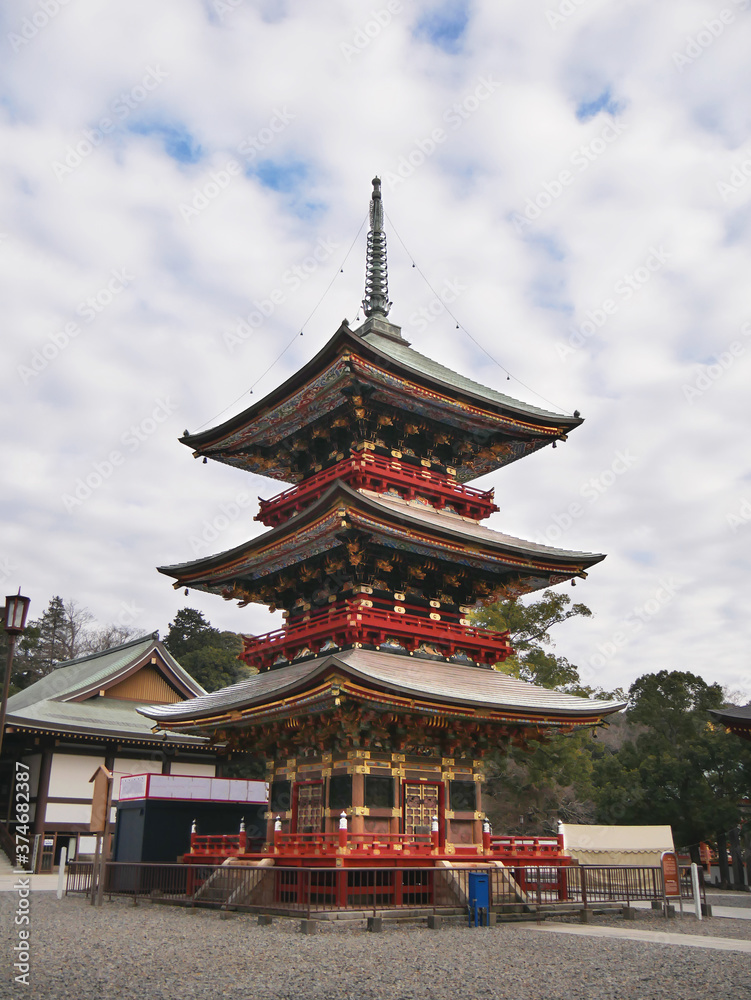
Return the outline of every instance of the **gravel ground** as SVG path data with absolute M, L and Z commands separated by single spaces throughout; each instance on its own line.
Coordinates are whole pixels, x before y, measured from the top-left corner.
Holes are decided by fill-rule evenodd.
M 747 955 L 621 940 L 536 934 L 514 924 L 475 930 L 449 925 L 435 932 L 414 924 L 387 928 L 380 934 L 329 925 L 313 936 L 300 935 L 298 921 L 278 919 L 269 927 L 260 927 L 249 914 L 222 921 L 218 912 L 147 905 L 136 907 L 120 899 L 94 910 L 81 898 L 39 894 L 32 898 L 33 945 L 31 983 L 29 989 L 11 982 L 14 894 L 4 892 L 0 900 L 0 998 L 32 997 L 36 1000 L 89 1000 L 95 997 L 158 1000 L 214 1000 L 225 996 L 238 1000 L 471 1000 L 663 1000 L 746 1000 L 751 997 L 751 964 Z M 648 913 L 624 926 L 697 932 L 697 920 L 666 920 Z M 618 918 L 597 918 L 597 922 L 618 924 Z

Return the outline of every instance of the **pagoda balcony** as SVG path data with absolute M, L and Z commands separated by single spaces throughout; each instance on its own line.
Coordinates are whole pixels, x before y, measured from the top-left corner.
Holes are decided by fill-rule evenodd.
M 220 865 L 229 858 L 236 859 L 275 856 L 277 863 L 283 865 L 297 859 L 340 858 L 346 853 L 350 861 L 377 856 L 383 861 L 410 857 L 448 856 L 454 862 L 459 857 L 486 856 L 510 866 L 528 865 L 569 866 L 575 862 L 565 853 L 562 836 L 536 837 L 504 836 L 490 836 L 481 844 L 452 846 L 452 854 L 446 855 L 430 834 L 354 834 L 350 831 L 344 835 L 339 831 L 331 833 L 275 833 L 272 843 L 266 844 L 259 840 L 245 840 L 245 835 L 191 835 L 190 850 L 183 859 L 186 863 Z
M 303 620 L 260 636 L 243 636 L 244 650 L 241 658 L 248 664 L 263 670 L 358 645 L 445 659 L 456 657 L 456 662 L 470 662 L 490 666 L 507 658 L 512 652 L 507 632 L 498 632 L 448 621 L 412 614 L 397 605 L 391 610 L 346 602 L 307 616 Z
M 448 509 L 460 515 L 478 520 L 484 519 L 500 508 L 493 502 L 494 490 L 483 491 L 456 483 L 449 475 L 393 458 L 387 458 L 366 450 L 362 452 L 352 452 L 350 457 L 316 473 L 296 485 L 268 500 L 260 499 L 260 509 L 255 519 L 270 527 L 277 526 L 308 506 L 322 495 L 337 479 L 345 482 L 355 489 L 367 489 L 380 494 L 395 489 L 404 500 L 412 500 L 421 496 L 437 509 Z

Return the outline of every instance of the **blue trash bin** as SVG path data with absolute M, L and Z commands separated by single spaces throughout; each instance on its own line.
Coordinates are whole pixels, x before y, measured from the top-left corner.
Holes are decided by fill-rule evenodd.
M 482 924 L 482 912 L 485 916 L 485 926 L 489 925 L 490 892 L 489 875 L 485 873 L 468 872 L 468 908 L 469 926 L 471 926 L 474 917 L 474 926 L 478 926 L 478 916 Z

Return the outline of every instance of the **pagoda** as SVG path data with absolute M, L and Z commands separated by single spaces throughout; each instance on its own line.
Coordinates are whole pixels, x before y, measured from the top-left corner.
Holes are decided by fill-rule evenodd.
M 529 684 L 492 669 L 512 652 L 507 634 L 475 627 L 468 616 L 474 607 L 580 578 L 605 556 L 569 551 L 519 540 L 482 524 L 497 509 L 493 494 L 466 483 L 565 438 L 583 421 L 520 402 L 471 380 L 415 351 L 389 318 L 386 246 L 380 180 L 373 180 L 362 325 L 352 330 L 346 320 L 311 361 L 267 396 L 218 427 L 181 438 L 197 458 L 211 459 L 294 485 L 261 503 L 257 517 L 269 530 L 230 550 L 183 564 L 159 567 L 179 587 L 213 593 L 241 604 L 258 603 L 283 611 L 284 627 L 264 635 L 245 637 L 242 659 L 259 672 L 240 684 L 182 703 L 143 710 L 158 726 L 171 732 L 206 735 L 230 749 L 266 756 L 271 792 L 265 850 L 301 858 L 335 852 L 442 857 L 495 852 L 481 807 L 482 760 L 490 750 L 596 725 L 621 704 L 580 698 Z

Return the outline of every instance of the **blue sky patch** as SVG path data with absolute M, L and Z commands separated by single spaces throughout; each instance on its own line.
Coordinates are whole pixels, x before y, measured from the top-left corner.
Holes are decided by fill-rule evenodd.
M 455 54 L 460 50 L 466 28 L 469 21 L 469 0 L 447 0 L 437 10 L 433 10 L 423 15 L 417 23 L 414 30 L 415 37 L 429 42 L 435 46 L 450 54 Z
M 597 97 L 591 101 L 580 102 L 576 110 L 576 116 L 578 120 L 585 122 L 596 116 L 600 111 L 604 111 L 613 116 L 617 115 L 622 109 L 623 105 L 613 98 L 609 87 Z
M 281 193 L 292 193 L 299 188 L 307 176 L 307 168 L 305 164 L 298 161 L 283 163 L 271 160 L 263 160 L 249 173 L 256 176 L 264 186 Z
M 132 124 L 127 128 L 132 133 L 149 136 L 156 136 L 162 141 L 166 154 L 180 163 L 195 163 L 199 161 L 202 155 L 202 149 L 187 129 L 181 124 L 148 123 L 141 122 Z

